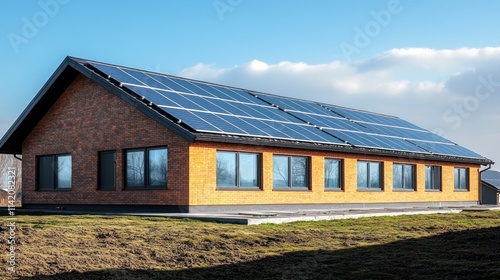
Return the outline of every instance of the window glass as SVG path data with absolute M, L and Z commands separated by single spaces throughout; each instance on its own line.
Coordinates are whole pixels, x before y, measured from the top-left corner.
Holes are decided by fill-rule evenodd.
M 308 168 L 308 161 L 306 157 L 291 157 L 292 169 L 292 186 L 290 187 L 294 187 L 307 188 L 308 182 L 308 176 L 307 172 Z
M 370 162 L 369 167 L 370 171 L 370 175 L 369 179 L 370 181 L 370 185 L 369 185 L 371 189 L 379 189 L 381 188 L 380 171 L 380 165 L 382 164 L 378 163 Z
M 72 161 L 71 155 L 51 155 L 49 156 L 42 156 L 38 157 L 38 166 L 37 170 L 38 174 L 38 189 L 41 190 L 66 189 L 71 189 L 72 183 Z
M 425 171 L 425 181 L 426 189 L 434 189 L 433 182 L 433 176 L 432 167 L 430 166 L 426 166 Z
M 362 189 L 363 188 L 368 188 L 368 163 L 366 162 L 358 162 L 357 169 L 357 182 L 358 188 Z
M 104 190 L 115 190 L 116 186 L 116 152 L 114 151 L 99 152 L 99 189 Z
M 57 159 L 57 187 L 61 189 L 67 189 L 71 188 L 71 175 L 72 165 L 71 156 L 67 155 L 65 156 L 58 156 Z
M 247 153 L 232 152 L 218 151 L 216 157 L 216 182 L 218 188 L 259 188 L 260 186 L 259 178 L 260 164 L 259 154 Z
M 357 181 L 358 189 L 381 189 L 382 184 L 381 171 L 381 162 L 368 162 L 358 161 L 357 166 Z
M 54 161 L 55 157 L 53 156 L 41 156 L 43 157 L 39 157 L 38 164 L 38 189 L 53 189 L 55 188 L 54 173 Z
M 145 185 L 145 155 L 143 150 L 134 150 L 126 152 L 126 187 L 144 187 Z
M 276 155 L 273 158 L 273 186 L 276 188 L 308 188 L 309 184 L 309 161 L 307 157 L 288 156 Z
M 454 186 L 455 190 L 468 190 L 469 187 L 468 182 L 468 168 L 455 168 L 454 171 Z
M 273 156 L 273 186 L 278 188 L 287 187 L 289 186 L 289 164 L 288 157 L 286 156 L 280 156 L 277 155 Z
M 393 188 L 396 189 L 402 189 L 403 187 L 403 165 L 399 164 L 394 164 L 393 167 Z
M 237 187 L 236 176 L 236 153 L 232 152 L 217 152 L 216 159 L 216 176 L 217 186 L 222 187 Z
M 168 159 L 167 153 L 167 149 L 163 148 L 158 149 L 151 149 L 148 151 L 149 169 L 149 186 L 167 186 L 167 157 Z
M 465 190 L 467 189 L 467 178 L 466 169 L 460 169 L 460 189 Z
M 415 190 L 415 167 L 414 165 L 402 164 L 394 164 L 393 167 L 393 188 L 396 189 L 400 189 Z
M 412 165 L 404 165 L 404 178 L 403 176 L 404 184 L 404 189 L 409 189 L 414 190 L 415 188 L 415 174 L 414 169 L 416 168 Z
M 326 159 L 325 162 L 325 189 L 341 189 L 341 162 L 340 160 L 330 159 Z
M 426 184 L 426 190 L 440 190 L 441 188 L 441 167 L 437 166 L 426 166 L 426 176 L 425 180 Z
M 258 177 L 258 169 L 259 161 L 258 154 L 239 153 L 239 164 L 240 186 L 243 187 L 259 187 Z

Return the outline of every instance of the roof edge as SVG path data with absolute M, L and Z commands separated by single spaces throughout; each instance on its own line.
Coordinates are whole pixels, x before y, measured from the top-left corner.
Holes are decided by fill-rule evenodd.
M 306 148 L 311 150 L 324 151 L 338 152 L 350 154 L 360 154 L 378 156 L 423 160 L 458 163 L 484 165 L 494 164 L 494 162 L 486 158 L 484 160 L 455 157 L 451 156 L 429 155 L 407 152 L 389 151 L 349 146 L 320 144 L 316 144 L 303 142 L 298 142 L 282 140 L 276 141 L 261 138 L 245 137 L 240 136 L 236 137 L 235 136 L 229 137 L 223 135 L 211 134 L 197 134 L 196 141 L 212 142 L 255 145 L 255 143 L 265 146 L 296 149 L 302 149 Z
M 70 64 L 71 59 L 70 57 L 66 57 L 41 88 L 35 96 L 14 122 L 12 126 L 11 126 L 0 140 L 0 153 L 7 154 L 18 154 L 22 153 L 22 149 L 18 149 L 11 147 L 5 147 L 16 133 L 17 133 L 29 115 L 37 106 L 46 94 L 52 87 L 58 79 L 60 77 Z
M 0 154 L 22 154 L 22 142 L 37 124 L 39 120 L 43 117 L 79 73 L 85 76 L 103 87 L 146 115 L 190 142 L 193 142 L 196 138 L 194 134 L 180 127 L 173 122 L 126 93 L 119 88 L 110 83 L 98 74 L 85 67 L 86 60 L 74 57 L 67 56 L 49 78 L 3 136 L 0 140 Z

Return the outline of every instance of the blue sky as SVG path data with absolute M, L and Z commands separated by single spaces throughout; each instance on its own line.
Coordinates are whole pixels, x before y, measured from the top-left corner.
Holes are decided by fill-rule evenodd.
M 500 1 L 414 1 L 407 0 L 343 1 L 321 0 L 317 1 L 211 0 L 102 1 L 90 0 L 4 0 L 0 15 L 0 98 L 0 136 L 6 131 L 61 62 L 68 55 L 210 81 L 280 94 L 316 100 L 399 116 L 432 131 L 438 132 L 450 139 L 499 162 L 500 153 L 495 145 L 500 142 L 499 122 L 500 86 L 494 82 L 500 80 L 500 39 L 498 35 Z M 481 94 L 474 93 L 481 86 Z

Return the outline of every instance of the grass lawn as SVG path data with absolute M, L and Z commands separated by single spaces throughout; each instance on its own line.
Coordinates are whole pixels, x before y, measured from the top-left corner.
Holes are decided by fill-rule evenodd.
M 0 247 L 3 252 L 0 279 L 241 279 L 500 279 L 500 211 L 448 214 L 382 217 L 273 225 L 244 226 L 185 220 L 122 216 L 18 214 L 16 224 L 16 269 L 14 275 L 7 270 L 8 237 L 7 216 L 2 216 Z

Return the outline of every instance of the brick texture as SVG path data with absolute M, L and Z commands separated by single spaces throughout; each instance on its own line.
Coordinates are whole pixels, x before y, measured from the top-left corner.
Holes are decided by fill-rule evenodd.
M 35 204 L 140 204 L 163 205 L 188 205 L 188 141 L 171 132 L 130 105 L 84 76 L 80 74 L 40 121 L 23 143 L 23 187 L 24 203 Z M 168 190 L 124 190 L 123 173 L 124 149 L 148 147 L 167 146 L 169 150 L 168 164 L 169 168 Z M 36 156 L 69 153 L 72 157 L 72 189 L 68 191 L 36 191 Z M 115 191 L 97 191 L 98 177 L 98 151 L 115 150 L 117 154 L 117 179 Z
M 478 186 L 479 166 L 463 164 L 457 165 L 449 163 L 404 159 L 327 152 L 243 145 L 198 142 L 190 145 L 190 176 L 189 181 L 190 205 L 228 205 L 251 204 L 280 204 L 351 203 L 380 203 L 403 202 L 478 202 Z M 216 150 L 223 150 L 262 153 L 263 182 L 261 190 L 216 190 Z M 306 156 L 310 157 L 311 167 L 311 187 L 309 191 L 292 191 L 273 190 L 273 154 Z M 357 191 L 357 160 L 378 161 L 383 162 L 384 191 Z M 334 158 L 343 159 L 344 169 L 344 191 L 324 191 L 324 158 Z M 393 191 L 393 163 L 403 163 L 416 165 L 416 191 Z M 433 165 L 442 166 L 442 190 L 438 192 L 425 191 L 425 165 Z M 470 168 L 469 184 L 471 189 L 466 192 L 460 192 L 454 191 L 454 167 L 463 167 Z

